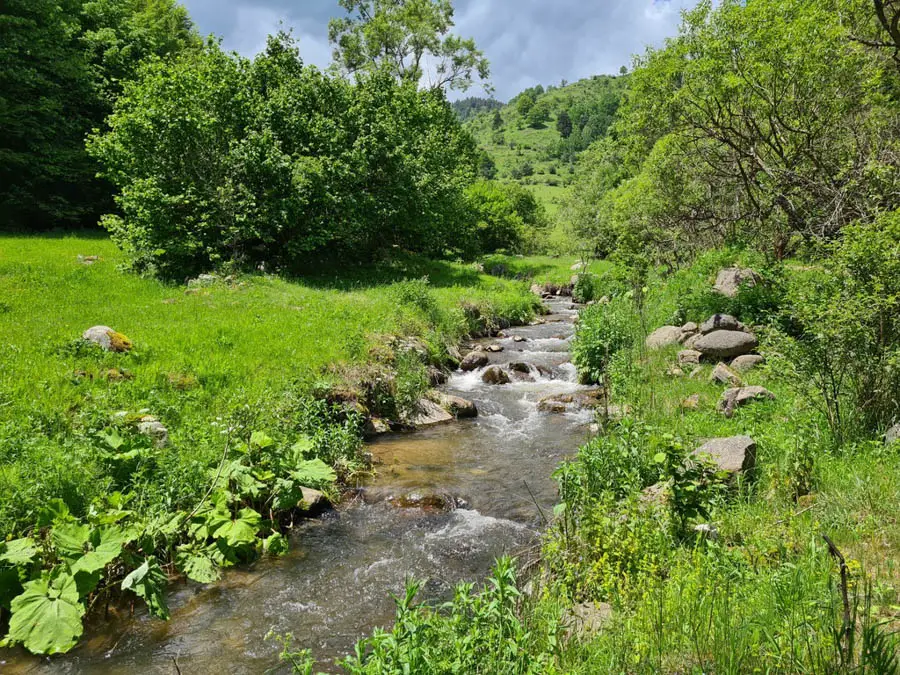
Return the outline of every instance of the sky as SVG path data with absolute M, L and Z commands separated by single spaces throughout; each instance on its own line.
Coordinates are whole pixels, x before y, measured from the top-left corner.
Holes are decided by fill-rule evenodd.
M 455 0 L 455 33 L 463 37 L 473 37 L 490 62 L 496 98 L 508 100 L 524 89 L 539 84 L 558 84 L 564 79 L 572 82 L 592 75 L 617 73 L 622 65 L 630 65 L 632 54 L 643 52 L 648 45 L 657 45 L 677 31 L 680 10 L 696 4 L 696 0 Z M 332 61 L 326 26 L 330 18 L 344 14 L 336 0 L 180 0 L 188 9 L 200 32 L 222 37 L 226 48 L 248 56 L 258 53 L 264 46 L 267 35 L 277 30 L 280 22 L 294 29 L 305 62 L 324 67 Z M 483 95 L 481 88 L 473 88 L 467 95 Z

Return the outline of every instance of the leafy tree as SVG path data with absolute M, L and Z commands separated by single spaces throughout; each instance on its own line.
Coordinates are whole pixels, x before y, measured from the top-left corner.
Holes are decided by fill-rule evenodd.
M 530 242 L 534 241 L 547 226 L 546 215 L 530 191 L 517 184 L 483 180 L 477 182 L 467 189 L 466 194 L 470 207 L 475 219 L 475 230 L 477 234 L 479 253 L 490 253 L 500 250 L 517 252 L 527 250 Z
M 479 172 L 480 176 L 486 179 L 491 180 L 495 178 L 497 173 L 497 168 L 494 159 L 486 152 L 482 152 L 479 161 Z
M 93 128 L 100 127 L 124 81 L 134 76 L 143 60 L 151 56 L 162 56 L 198 43 L 184 9 L 171 0 L 9 0 L 0 7 L 0 52 L 4 66 L 0 71 L 0 219 L 0 225 L 33 229 L 76 224 L 93 224 L 102 209 L 109 207 L 110 185 L 96 180 L 97 166 L 84 151 L 84 138 Z
M 524 119 L 526 119 L 529 113 L 535 104 L 535 98 L 530 94 L 526 93 L 519 96 L 516 101 L 516 112 Z
M 538 128 L 548 121 L 550 116 L 550 112 L 549 105 L 544 101 L 540 101 L 531 107 L 526 117 L 526 120 L 529 125 L 534 128 Z
M 503 120 L 500 113 L 500 109 L 494 111 L 492 122 L 492 127 L 495 131 L 501 129 L 503 125 Z
M 562 111 L 557 118 L 557 123 L 556 127 L 558 131 L 564 139 L 568 139 L 571 135 L 573 128 L 572 121 L 567 111 Z
M 338 0 L 350 16 L 334 19 L 329 24 L 329 38 L 334 47 L 334 60 L 339 67 L 351 74 L 384 70 L 400 81 L 417 85 L 427 79 L 431 88 L 467 90 L 478 80 L 486 84 L 490 75 L 489 63 L 472 39 L 463 39 L 451 33 L 454 12 L 451 0 Z
M 363 258 L 392 245 L 434 254 L 459 242 L 466 211 L 463 190 L 474 178 L 476 159 L 474 147 L 440 90 L 420 91 L 412 83 L 401 84 L 385 73 L 377 73 L 354 84 L 303 65 L 289 35 L 271 37 L 266 51 L 252 62 L 223 52 L 215 43 L 170 62 L 156 61 L 145 69 L 140 79 L 127 85 L 109 120 L 110 131 L 93 136 L 89 149 L 104 165 L 104 175 L 119 188 L 120 215 L 108 215 L 103 222 L 137 269 L 180 279 L 223 264 L 293 266 L 313 251 L 333 250 Z

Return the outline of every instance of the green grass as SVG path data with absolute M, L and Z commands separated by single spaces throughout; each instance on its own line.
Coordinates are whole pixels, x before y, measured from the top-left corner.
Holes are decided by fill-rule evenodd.
M 391 368 L 393 338 L 417 336 L 428 346 L 429 358 L 438 364 L 446 355 L 446 347 L 471 327 L 461 305 L 476 307 L 485 320 L 525 320 L 533 313 L 535 301 L 524 284 L 476 273 L 474 267 L 406 258 L 371 268 L 334 271 L 295 281 L 260 275 L 191 290 L 118 271 L 122 259 L 116 248 L 105 238 L 72 236 L 60 238 L 3 237 L 0 241 L 0 437 L 0 526 L 7 535 L 31 524 L 42 501 L 52 497 L 67 497 L 76 514 L 105 490 L 117 487 L 95 458 L 96 435 L 117 411 L 150 411 L 168 427 L 172 442 L 166 458 L 174 482 L 178 471 L 197 464 L 188 474 L 196 482 L 219 451 L 215 421 L 239 413 L 251 418 L 258 428 L 283 427 L 280 407 L 290 397 L 320 396 L 330 391 L 357 387 L 374 365 Z M 130 354 L 108 354 L 78 346 L 81 333 L 92 325 L 107 325 L 131 338 L 135 346 Z M 162 509 L 190 500 L 197 485 L 188 480 L 186 485 L 154 486 L 146 498 Z M 429 311 L 397 300 L 404 279 L 428 278 Z M 100 261 L 89 267 L 78 262 L 77 255 L 100 255 Z M 107 378 L 110 369 L 122 369 L 127 379 Z M 83 476 L 70 473 L 73 466 L 81 469 Z
M 579 273 L 571 268 L 581 262 L 579 258 L 571 255 L 555 256 L 535 256 L 521 257 L 509 255 L 493 255 L 485 257 L 482 263 L 486 271 L 505 277 L 527 280 L 531 283 L 564 285 L 570 283 L 572 277 Z M 591 261 L 587 270 L 591 274 L 602 277 L 612 269 L 612 265 L 605 261 Z

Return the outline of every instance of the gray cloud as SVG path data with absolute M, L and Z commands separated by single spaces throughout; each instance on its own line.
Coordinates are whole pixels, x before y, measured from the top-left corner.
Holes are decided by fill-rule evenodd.
M 696 4 L 697 0 L 456 0 L 456 33 L 466 37 L 473 37 L 492 63 L 492 78 L 498 98 L 509 99 L 524 88 L 538 84 L 553 84 L 565 79 L 572 81 L 595 74 L 616 73 L 622 65 L 630 65 L 631 55 L 641 52 L 649 45 L 657 45 L 677 31 L 680 11 Z M 251 56 L 263 48 L 267 35 L 277 30 L 280 22 L 294 29 L 305 61 L 320 66 L 330 63 L 331 51 L 327 38 L 328 19 L 343 12 L 336 0 L 182 0 L 201 32 L 222 35 L 226 48 Z

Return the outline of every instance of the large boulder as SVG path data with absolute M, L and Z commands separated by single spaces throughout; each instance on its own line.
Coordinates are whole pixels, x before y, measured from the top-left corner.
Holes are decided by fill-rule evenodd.
M 117 352 L 127 352 L 131 350 L 133 346 L 131 340 L 124 335 L 107 326 L 93 326 L 82 333 L 82 339 L 96 344 L 106 351 Z
M 759 355 L 749 354 L 735 358 L 731 363 L 729 367 L 738 372 L 746 372 L 755 368 L 765 363 L 765 358 Z
M 743 331 L 717 330 L 701 337 L 693 344 L 693 348 L 710 358 L 721 359 L 730 358 L 748 354 L 758 347 L 759 343 L 755 335 Z
M 489 362 L 489 358 L 484 352 L 471 352 L 461 361 L 460 368 L 465 372 L 470 372 L 487 366 Z
M 723 394 L 718 405 L 719 410 L 729 414 L 736 409 L 757 401 L 774 400 L 775 396 L 773 393 L 761 386 L 752 386 L 750 387 L 739 387 L 726 390 Z
M 705 335 L 717 330 L 740 331 L 744 330 L 743 324 L 734 317 L 726 314 L 716 314 L 711 317 L 701 325 L 699 329 L 702 334 Z
M 492 385 L 504 385 L 509 383 L 510 379 L 507 373 L 497 365 L 487 368 L 482 376 L 482 381 L 487 384 Z
M 681 327 L 681 334 L 678 341 L 683 344 L 699 333 L 699 326 L 694 322 L 689 322 Z
M 679 326 L 663 326 L 648 336 L 645 343 L 648 349 L 660 349 L 672 345 L 678 344 L 682 334 L 682 328 Z
M 758 274 L 751 269 L 734 267 L 721 270 L 718 275 L 714 286 L 714 290 L 723 295 L 733 298 L 737 296 L 742 286 L 754 286 L 759 282 L 760 278 Z
M 746 472 L 754 468 L 756 460 L 756 442 L 748 436 L 737 436 L 733 437 L 712 439 L 693 452 L 693 456 L 703 456 L 711 458 L 720 470 L 732 473 Z
M 441 406 L 437 403 L 427 398 L 422 398 L 418 403 L 416 413 L 410 417 L 409 423 L 416 427 L 426 427 L 453 421 L 455 417 Z
M 458 419 L 474 418 L 478 416 L 478 411 L 476 405 L 472 402 L 460 397 L 442 393 L 439 396 L 439 403 L 442 408 Z

